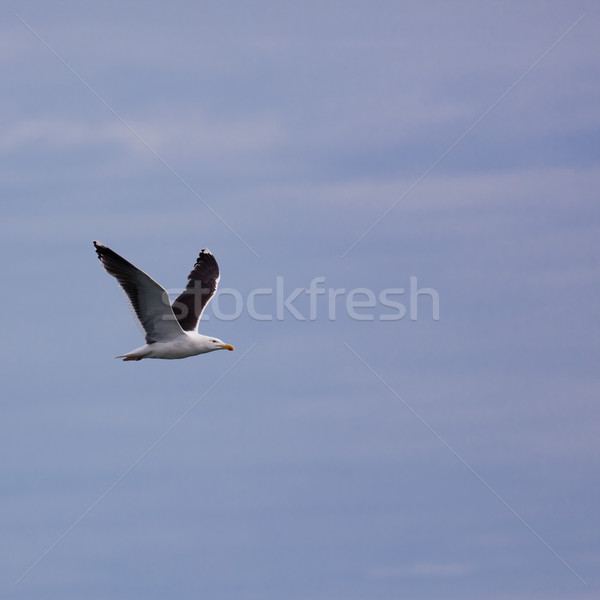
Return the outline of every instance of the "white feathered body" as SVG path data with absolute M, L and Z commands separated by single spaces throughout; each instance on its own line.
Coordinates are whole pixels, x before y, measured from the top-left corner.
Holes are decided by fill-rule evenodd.
M 213 351 L 223 346 L 223 342 L 210 337 L 193 332 L 183 332 L 183 335 L 167 342 L 156 342 L 142 346 L 115 358 L 123 358 L 131 360 L 138 360 L 144 358 L 171 359 L 179 359 L 197 355 Z M 217 348 L 215 342 L 221 342 Z

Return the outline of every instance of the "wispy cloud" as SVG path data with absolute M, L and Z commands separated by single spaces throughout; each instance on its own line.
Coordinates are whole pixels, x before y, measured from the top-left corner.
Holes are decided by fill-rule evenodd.
M 0 132 L 0 152 L 8 153 L 30 149 L 72 150 L 93 148 L 94 146 L 111 144 L 130 150 L 134 147 L 131 138 L 123 129 L 110 122 L 93 123 L 88 120 L 50 117 L 28 118 L 9 125 Z

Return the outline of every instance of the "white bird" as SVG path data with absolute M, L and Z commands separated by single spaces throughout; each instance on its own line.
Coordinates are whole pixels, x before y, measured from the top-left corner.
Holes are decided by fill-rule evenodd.
M 219 279 L 219 268 L 215 258 L 208 249 L 203 249 L 188 277 L 188 285 L 171 306 L 167 291 L 145 273 L 100 242 L 94 241 L 94 245 L 99 258 L 107 272 L 116 278 L 125 293 L 137 322 L 145 336 L 146 344 L 127 353 L 116 357 L 126 361 L 139 360 L 144 358 L 177 359 L 184 358 L 221 349 L 234 350 L 233 346 L 213 337 L 202 335 L 196 331 L 202 312 L 216 291 Z

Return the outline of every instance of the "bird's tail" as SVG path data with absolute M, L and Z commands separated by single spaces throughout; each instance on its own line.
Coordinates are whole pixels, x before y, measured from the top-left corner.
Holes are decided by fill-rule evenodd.
M 131 354 L 127 354 L 125 355 L 120 355 L 115 357 L 116 359 L 121 358 L 125 361 L 137 361 L 142 360 L 143 356 L 136 356 Z

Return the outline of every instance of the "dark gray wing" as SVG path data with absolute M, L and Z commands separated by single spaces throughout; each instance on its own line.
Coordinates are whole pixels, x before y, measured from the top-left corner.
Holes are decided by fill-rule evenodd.
M 208 249 L 202 249 L 194 266 L 188 277 L 188 283 L 185 289 L 173 303 L 172 308 L 181 328 L 185 331 L 196 331 L 202 312 L 216 291 L 220 275 L 217 261 Z
M 184 334 L 171 308 L 167 291 L 145 273 L 130 263 L 108 247 L 94 240 L 94 245 L 99 258 L 108 273 L 116 278 L 124 291 L 128 300 L 133 313 L 140 327 L 145 334 L 147 343 L 171 340 Z

